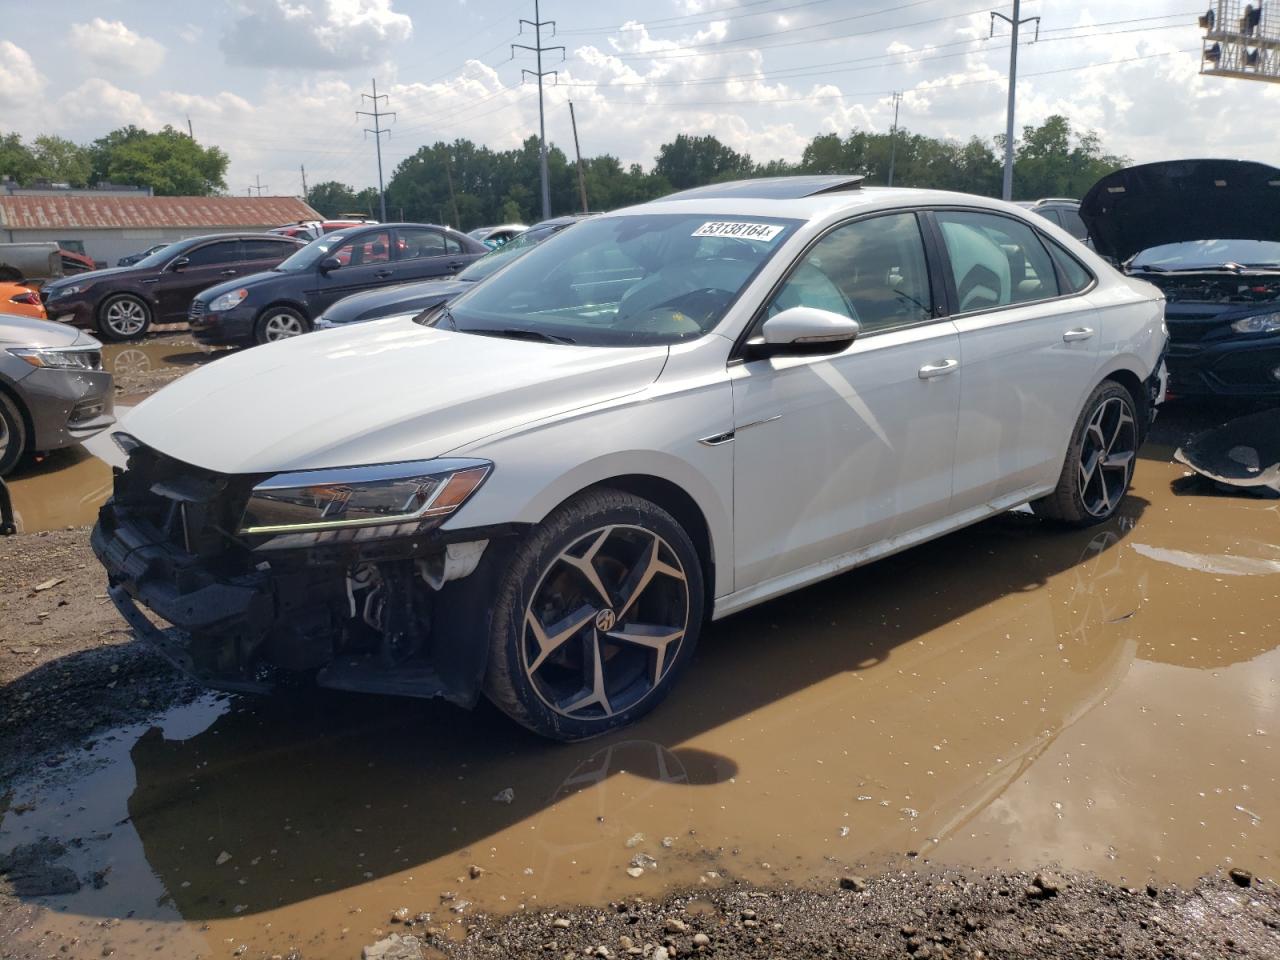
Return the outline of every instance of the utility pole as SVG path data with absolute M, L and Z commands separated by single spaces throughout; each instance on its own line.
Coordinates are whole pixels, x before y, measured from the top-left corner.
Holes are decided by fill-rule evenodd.
M 538 85 L 540 133 L 539 137 L 542 219 L 550 219 L 550 196 L 543 93 L 543 78 L 549 75 L 558 77 L 558 71 L 553 70 L 547 71 L 542 70 L 542 53 L 559 50 L 564 60 L 565 46 L 542 46 L 541 30 L 545 26 L 551 27 L 551 36 L 555 35 L 556 24 L 553 20 L 544 21 L 540 20 L 540 9 L 539 0 L 534 0 L 535 10 L 535 17 L 533 21 L 523 19 L 519 20 L 520 34 L 526 25 L 532 27 L 535 33 L 535 45 L 511 44 L 512 56 L 517 48 L 536 53 L 536 71 L 522 69 L 522 82 L 526 75 L 536 76 Z
M 302 197 L 304 201 L 307 201 L 308 195 L 308 190 L 305 171 L 305 164 L 300 164 L 300 168 L 302 188 Z
M 582 209 L 583 214 L 588 213 L 588 204 L 583 165 L 580 149 L 573 102 L 569 100 L 569 106 L 574 142 Z
M 188 127 L 189 137 L 190 139 L 194 140 L 193 129 L 192 124 L 189 113 L 187 113 L 186 118 Z
M 1007 201 L 1011 201 L 1013 190 L 1014 138 L 1017 59 L 1020 26 L 1025 23 L 1036 22 L 1036 40 L 1038 40 L 1040 16 L 1020 18 L 1020 0 L 1013 0 L 1012 17 L 995 11 L 991 12 L 991 36 L 994 36 L 994 25 L 997 18 L 1006 21 L 1011 28 L 1010 65 L 1009 69 L 1005 152 L 1003 176 L 1002 198 Z
M 255 185 L 250 185 L 247 189 L 248 195 L 252 195 L 255 191 L 260 198 L 264 190 L 270 190 L 269 186 L 262 185 L 260 181 L 260 175 L 255 175 Z
M 887 182 L 887 186 L 893 186 L 896 157 L 896 144 L 898 129 L 899 107 L 903 97 L 903 93 L 895 91 L 892 96 L 894 108 L 894 116 L 893 125 L 891 131 L 891 152 Z
M 390 117 L 393 121 L 396 116 L 395 112 L 379 110 L 379 101 L 387 101 L 387 96 L 376 94 L 376 78 L 371 81 L 372 87 L 372 94 L 362 94 L 362 103 L 366 99 L 371 102 L 371 111 L 359 110 L 355 112 L 358 117 L 373 117 L 374 129 L 365 128 L 364 132 L 375 136 L 378 175 L 380 210 L 380 220 L 386 222 L 385 192 L 384 188 L 381 155 L 381 138 L 383 134 L 390 135 L 390 131 L 381 126 L 381 118 Z

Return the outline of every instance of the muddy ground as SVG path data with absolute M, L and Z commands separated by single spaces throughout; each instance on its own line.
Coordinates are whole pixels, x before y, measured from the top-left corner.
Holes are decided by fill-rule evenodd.
M 103 494 L 100 463 L 78 455 L 48 462 L 23 478 L 26 514 L 48 528 L 0 542 L 0 957 L 221 956 L 332 958 L 366 956 L 690 956 L 1280 957 L 1280 898 L 1275 891 L 1280 765 L 1270 746 L 1280 708 L 1276 588 L 1280 516 L 1274 502 L 1215 495 L 1169 463 L 1175 444 L 1228 412 L 1172 409 L 1152 439 L 1124 515 L 1100 531 L 1050 536 L 1028 517 L 1008 517 L 728 621 L 711 634 L 672 702 L 625 735 L 568 747 L 543 744 L 485 708 L 464 716 L 446 705 L 310 694 L 273 701 L 205 696 L 132 640 L 110 603 L 83 523 Z M 121 356 L 120 395 L 134 402 L 208 357 L 181 335 L 165 335 Z M 81 496 L 67 514 L 32 495 L 59 483 Z

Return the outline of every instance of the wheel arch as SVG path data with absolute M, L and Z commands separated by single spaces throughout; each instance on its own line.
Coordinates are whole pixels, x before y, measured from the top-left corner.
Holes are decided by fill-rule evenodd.
M 17 390 L 6 378 L 0 377 L 0 393 L 12 402 L 23 422 L 29 446 L 28 451 L 36 448 L 35 423 L 30 411 Z
M 309 324 L 313 324 L 314 320 L 309 309 L 301 301 L 285 296 L 278 296 L 259 309 L 254 318 L 255 328 L 269 310 L 279 307 L 286 307 L 297 310 Z
M 149 289 L 131 286 L 127 286 L 107 291 L 101 295 L 94 306 L 93 316 L 95 320 L 101 320 L 105 306 L 113 299 L 120 296 L 131 296 L 142 302 L 150 314 L 151 321 L 155 323 L 158 306 L 158 300 Z

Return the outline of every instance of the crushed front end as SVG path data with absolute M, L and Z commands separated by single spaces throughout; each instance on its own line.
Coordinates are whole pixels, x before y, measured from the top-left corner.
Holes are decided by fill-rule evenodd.
M 483 482 L 491 466 L 479 461 L 443 461 L 273 475 L 224 475 L 180 462 L 123 435 L 116 435 L 128 452 L 127 468 L 116 473 L 114 495 L 102 509 L 92 536 L 93 549 L 108 571 L 111 598 L 137 634 L 184 671 L 209 687 L 263 693 L 283 683 L 311 682 L 342 689 L 448 699 L 469 707 L 477 698 L 487 658 L 489 597 L 515 527 L 446 532 L 439 527 Z

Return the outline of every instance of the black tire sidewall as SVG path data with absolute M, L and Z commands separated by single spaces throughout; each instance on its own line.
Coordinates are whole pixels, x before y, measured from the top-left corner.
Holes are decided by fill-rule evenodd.
M 609 490 L 586 495 L 560 507 L 532 532 L 518 548 L 500 585 L 491 625 L 491 663 L 486 678 L 486 693 L 500 709 L 540 735 L 568 742 L 598 736 L 632 723 L 660 704 L 676 682 L 693 655 L 704 618 L 705 597 L 702 569 L 698 554 L 687 532 L 669 513 L 649 501 L 627 493 Z M 631 708 L 600 721 L 567 718 L 545 705 L 525 673 L 521 651 L 524 612 L 547 567 L 563 549 L 593 529 L 610 524 L 638 526 L 659 534 L 676 553 L 685 571 L 689 595 L 688 626 L 676 659 L 657 687 Z
M 280 314 L 288 314 L 298 319 L 302 327 L 302 336 L 311 331 L 311 324 L 307 317 L 295 308 L 284 306 L 272 306 L 265 309 L 259 314 L 254 326 L 254 341 L 260 345 L 278 341 L 266 340 L 265 331 L 266 322 L 270 316 Z
M 151 306 L 141 297 L 135 294 L 124 293 L 109 295 L 98 308 L 97 327 L 103 338 L 112 342 L 128 342 L 141 339 L 149 331 L 153 318 L 153 312 Z M 136 333 L 131 335 L 123 335 L 115 332 L 111 329 L 106 320 L 106 313 L 111 304 L 121 300 L 130 300 L 140 304 L 144 312 L 144 320 L 142 328 Z
M 0 476 L 4 476 L 11 472 L 21 461 L 27 450 L 28 440 L 25 422 L 20 411 L 9 396 L 0 392 L 0 416 L 9 430 L 10 436 L 9 446 L 6 451 L 0 458 Z

